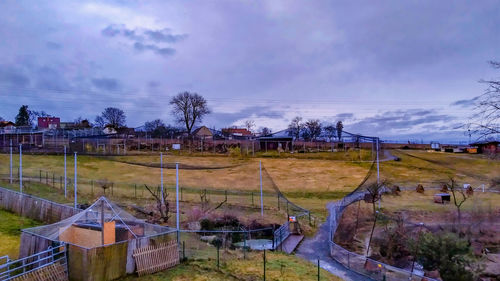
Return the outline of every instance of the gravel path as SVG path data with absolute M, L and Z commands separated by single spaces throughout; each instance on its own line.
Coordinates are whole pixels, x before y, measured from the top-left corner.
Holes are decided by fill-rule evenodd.
M 329 250 L 329 238 L 328 219 L 319 227 L 318 231 L 314 237 L 304 239 L 297 250 L 296 255 L 302 258 L 310 261 L 316 264 L 318 259 L 320 259 L 320 267 L 347 281 L 371 281 L 371 279 L 351 271 L 330 257 Z

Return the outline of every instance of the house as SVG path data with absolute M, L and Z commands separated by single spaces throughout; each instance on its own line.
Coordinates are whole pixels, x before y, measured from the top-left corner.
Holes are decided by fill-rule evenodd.
M 60 129 L 60 118 L 58 117 L 53 117 L 47 116 L 49 117 L 38 117 L 38 129 L 43 130 L 49 130 Z
M 230 139 L 249 139 L 253 137 L 253 133 L 247 129 L 245 128 L 240 128 L 235 127 L 231 128 L 226 128 L 222 129 L 222 134 L 226 137 Z
M 500 141 L 494 140 L 487 140 L 489 141 L 484 141 L 473 143 L 472 142 L 471 146 L 477 147 L 477 151 L 478 153 L 489 154 L 495 154 L 500 153 L 500 146 L 499 148 Z
M 205 139 L 206 138 L 212 138 L 214 134 L 212 132 L 209 128 L 205 126 L 202 126 L 193 131 L 192 135 L 196 137 Z
M 16 129 L 15 124 L 13 122 L 9 121 L 0 121 L 0 132 L 8 134 L 9 133 L 14 133 Z

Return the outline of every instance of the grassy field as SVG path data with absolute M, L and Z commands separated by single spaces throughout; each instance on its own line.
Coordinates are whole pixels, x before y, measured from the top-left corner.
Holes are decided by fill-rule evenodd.
M 14 259 L 18 257 L 19 250 L 21 229 L 26 228 L 33 227 L 41 224 L 30 219 L 24 218 L 16 215 L 12 213 L 6 211 L 0 210 L 0 256 L 7 255 L 12 259 Z
M 407 150 L 395 150 L 391 153 L 402 160 L 383 162 L 381 166 L 381 174 L 392 183 L 406 186 L 418 184 L 438 186 L 440 182 L 447 182 L 451 176 L 464 183 L 468 183 L 476 187 L 482 184 L 489 186 L 492 179 L 496 177 L 500 177 L 500 161 L 496 160 L 490 159 L 482 155 L 466 154 L 461 154 Z
M 246 260 L 242 259 L 232 259 L 221 262 L 220 269 L 217 269 L 216 260 L 199 260 L 189 261 L 178 266 L 170 270 L 142 277 L 132 276 L 122 279 L 129 281 L 155 281 L 159 280 L 190 281 L 243 280 L 262 280 L 263 274 L 263 264 L 262 253 L 253 253 Z M 317 280 L 317 267 L 313 264 L 296 257 L 276 252 L 267 252 L 266 257 L 267 261 L 266 266 L 266 280 L 301 280 L 305 281 L 310 280 Z M 322 269 L 320 271 L 320 280 L 327 280 L 338 281 L 343 280 Z
M 277 159 L 273 158 L 251 159 L 241 159 L 229 157 L 207 157 L 164 156 L 164 164 L 171 166 L 176 162 L 186 165 L 197 167 L 199 169 L 180 169 L 180 185 L 187 187 L 222 189 L 249 190 L 259 191 L 259 160 L 262 160 L 263 166 L 272 177 L 275 184 L 284 192 L 309 192 L 350 191 L 363 177 L 369 167 L 369 163 L 342 162 L 317 159 L 293 159 L 289 158 Z M 79 179 L 97 180 L 104 179 L 120 184 L 142 184 L 157 185 L 160 181 L 160 169 L 152 166 L 159 166 L 159 156 L 100 157 L 86 156 L 78 156 L 78 175 Z M 23 155 L 23 175 L 38 178 L 41 169 L 43 179 L 47 171 L 49 174 L 49 180 L 52 180 L 52 172 L 56 174 L 57 182 L 63 174 L 63 156 L 57 156 Z M 173 186 L 175 182 L 175 169 L 164 169 L 164 184 Z M 8 155 L 2 154 L 0 158 L 0 174 L 8 175 Z M 73 178 L 73 157 L 68 157 L 68 177 Z M 16 176 L 18 158 L 14 158 Z M 264 181 L 265 186 L 271 184 Z

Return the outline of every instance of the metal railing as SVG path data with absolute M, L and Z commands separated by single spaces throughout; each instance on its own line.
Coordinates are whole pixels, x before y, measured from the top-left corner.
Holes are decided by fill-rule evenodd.
M 47 266 L 55 263 L 59 263 L 64 266 L 67 275 L 68 270 L 67 267 L 67 251 L 66 244 L 62 243 L 60 244 L 62 245 L 54 247 L 50 247 L 46 250 L 37 253 L 27 257 L 22 258 L 15 260 L 9 260 L 7 256 L 7 262 L 0 265 L 0 280 L 5 281 L 13 279 Z
M 286 223 L 282 225 L 277 229 L 274 231 L 273 238 L 273 249 L 278 249 L 281 244 L 290 236 L 290 227 L 289 222 L 286 222 Z

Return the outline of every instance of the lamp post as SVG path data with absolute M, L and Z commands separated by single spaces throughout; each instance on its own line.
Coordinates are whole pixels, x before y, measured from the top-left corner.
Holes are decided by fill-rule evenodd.
M 424 224 L 425 223 L 421 223 L 423 222 L 419 223 L 419 231 L 417 240 L 417 244 L 414 255 L 411 269 L 411 273 L 409 279 L 410 281 L 413 274 L 414 268 L 414 267 L 418 253 L 419 248 L 420 244 L 421 229 Z

